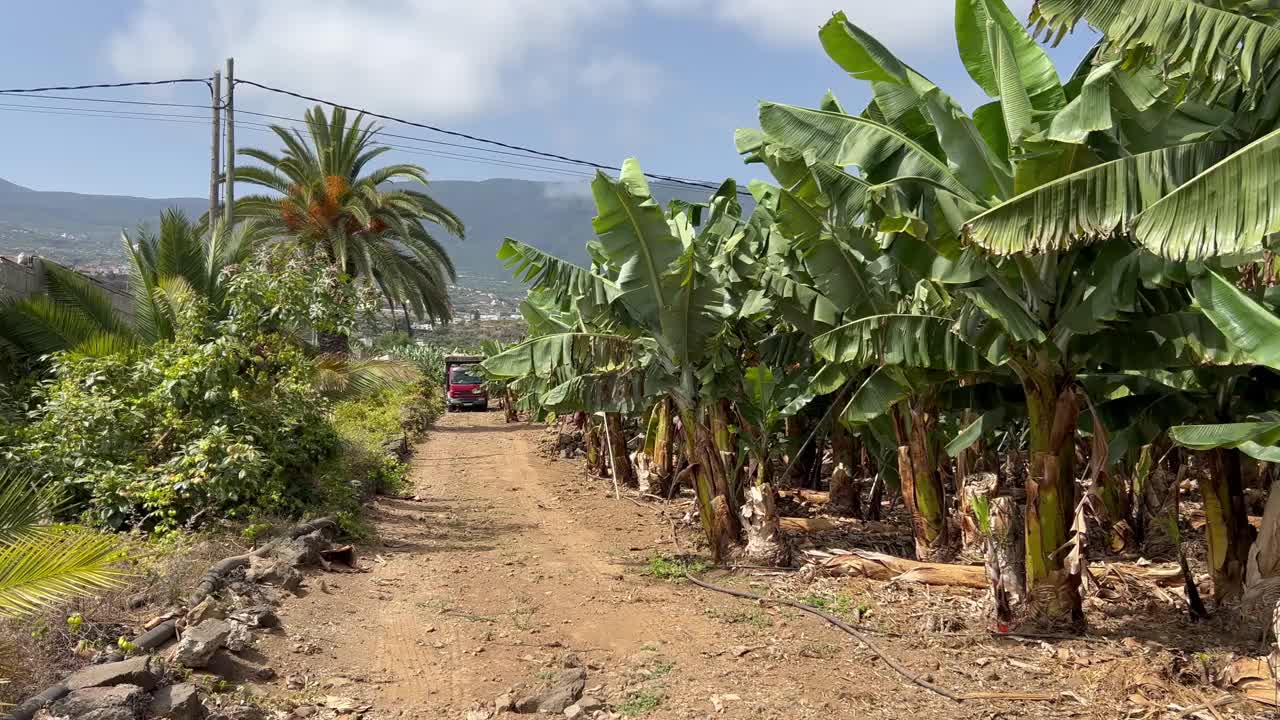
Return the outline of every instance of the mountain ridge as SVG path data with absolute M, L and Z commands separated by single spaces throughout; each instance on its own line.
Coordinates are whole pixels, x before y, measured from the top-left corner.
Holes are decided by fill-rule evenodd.
M 435 234 L 449 253 L 459 271 L 500 278 L 510 277 L 495 255 L 504 237 L 513 237 L 569 261 L 585 263 L 588 259 L 584 244 L 593 237 L 591 222 L 596 210 L 586 182 L 550 182 L 497 178 L 484 180 L 444 180 L 431 182 L 428 191 L 436 200 L 456 213 L 466 226 L 466 239 L 460 242 L 441 231 Z M 207 210 L 208 199 L 184 197 L 156 198 L 34 190 L 0 178 L 0 254 L 39 253 L 60 261 L 84 264 L 122 259 L 119 234 L 145 223 L 154 227 L 163 209 L 178 208 L 195 218 Z M 704 202 L 712 191 L 672 191 L 664 187 L 654 189 L 661 203 L 676 197 Z

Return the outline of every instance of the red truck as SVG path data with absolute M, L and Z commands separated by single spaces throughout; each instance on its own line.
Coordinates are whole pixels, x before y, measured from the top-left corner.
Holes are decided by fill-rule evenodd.
M 445 387 L 447 406 L 449 410 L 470 407 L 477 407 L 483 410 L 488 410 L 488 396 L 483 377 L 479 374 L 477 366 L 484 358 L 479 356 L 459 355 L 448 355 L 445 359 Z

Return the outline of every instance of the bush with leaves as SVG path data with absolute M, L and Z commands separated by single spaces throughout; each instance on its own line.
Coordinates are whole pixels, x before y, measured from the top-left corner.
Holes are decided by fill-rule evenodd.
M 267 250 L 242 265 L 227 268 L 227 317 L 212 322 L 204 299 L 194 296 L 176 299 L 174 336 L 146 346 L 95 357 L 73 352 L 53 354 L 46 375 L 35 388 L 27 424 L 0 427 L 0 449 L 6 462 L 29 468 L 43 479 L 64 485 L 86 524 L 117 529 L 137 527 L 164 532 L 214 518 L 298 513 L 313 505 L 318 495 L 312 472 L 340 446 L 329 420 L 330 404 L 322 393 L 321 361 L 311 355 L 291 329 L 308 325 L 335 332 L 351 327 L 360 302 L 359 290 L 330 276 L 328 267 L 296 254 Z
M 84 502 L 84 520 L 90 524 L 120 529 L 137 526 L 167 531 L 196 521 L 205 513 L 223 516 L 296 511 L 308 504 L 308 484 L 299 480 L 336 447 L 336 438 L 326 419 L 327 404 L 313 385 L 311 363 L 296 343 L 277 333 L 245 337 L 226 335 L 204 342 L 186 339 L 156 343 L 144 353 L 96 358 L 59 357 L 53 362 L 51 378 L 37 388 L 38 407 L 30 424 L 15 431 L 17 443 L 6 452 L 9 460 L 30 466 L 44 477 L 65 483 L 73 497 Z

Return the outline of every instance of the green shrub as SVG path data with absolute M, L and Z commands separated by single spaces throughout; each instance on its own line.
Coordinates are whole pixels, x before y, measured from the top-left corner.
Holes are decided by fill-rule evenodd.
M 394 357 L 413 363 L 422 375 L 424 384 L 437 388 L 442 387 L 444 383 L 444 359 L 448 353 L 438 346 L 430 345 L 403 344 L 397 347 L 388 348 L 387 352 Z
M 337 403 L 332 411 L 332 423 L 340 442 L 341 452 L 319 472 L 319 486 L 324 489 L 329 506 L 342 509 L 354 518 L 363 495 L 375 493 L 398 495 L 406 491 L 407 465 L 389 450 L 390 445 L 405 438 L 413 439 L 425 432 L 444 410 L 440 390 L 432 384 L 417 383 L 411 385 Z
M 93 358 L 64 355 L 53 360 L 49 377 L 35 389 L 36 407 L 29 424 L 11 430 L 3 453 L 7 461 L 28 466 L 45 478 L 61 482 L 84 509 L 82 520 L 88 524 L 119 529 L 138 526 L 163 532 L 197 522 L 205 514 L 211 518 L 299 512 L 315 500 L 314 488 L 305 478 L 337 445 L 337 438 L 326 418 L 327 404 L 313 386 L 310 362 L 294 342 L 281 335 L 263 334 L 245 340 L 225 335 L 208 341 L 185 338 L 153 344 L 140 353 Z

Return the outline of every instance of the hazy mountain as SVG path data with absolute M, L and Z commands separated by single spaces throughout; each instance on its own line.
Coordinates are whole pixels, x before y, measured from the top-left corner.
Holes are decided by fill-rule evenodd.
M 591 218 L 596 214 L 586 183 L 554 183 L 499 179 L 480 181 L 433 181 L 429 192 L 463 219 L 468 233 L 465 242 L 457 242 L 439 233 L 460 271 L 493 277 L 507 277 L 495 254 L 503 238 L 511 236 L 559 256 L 579 262 L 586 262 L 585 242 L 592 237 Z M 165 208 L 178 207 L 194 217 L 207 210 L 207 199 L 194 198 L 158 199 L 31 190 L 0 179 L 0 254 L 37 253 L 77 264 L 96 264 L 122 257 L 118 241 L 120 230 L 154 222 Z M 680 196 L 690 200 L 706 200 L 711 191 L 679 192 Z M 673 194 L 659 190 L 660 199 L 665 202 Z

